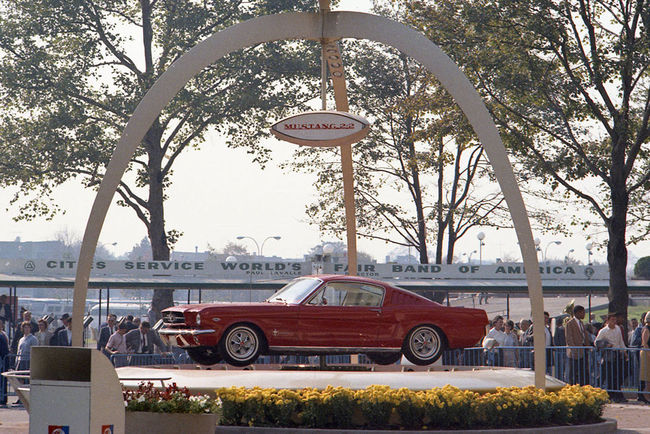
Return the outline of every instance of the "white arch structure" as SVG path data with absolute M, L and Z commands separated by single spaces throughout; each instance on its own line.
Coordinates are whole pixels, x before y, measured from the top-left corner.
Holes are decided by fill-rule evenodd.
M 93 257 L 104 220 L 117 188 L 130 160 L 150 126 L 161 111 L 189 80 L 209 65 L 232 52 L 264 42 L 293 39 L 352 38 L 373 40 L 393 47 L 419 62 L 434 74 L 463 110 L 483 145 L 508 205 L 519 242 L 525 267 L 534 324 L 544 324 L 541 277 L 532 234 L 525 206 L 504 147 L 492 118 L 475 89 L 458 67 L 438 46 L 416 31 L 397 22 L 376 15 L 354 12 L 325 12 L 321 13 L 290 13 L 265 16 L 242 22 L 215 34 L 198 44 L 173 63 L 144 96 L 128 122 L 110 161 L 91 210 L 84 235 L 75 281 L 73 307 L 72 340 L 74 346 L 82 346 L 82 318 Z M 545 387 L 544 327 L 534 327 L 535 360 L 535 385 L 541 388 Z

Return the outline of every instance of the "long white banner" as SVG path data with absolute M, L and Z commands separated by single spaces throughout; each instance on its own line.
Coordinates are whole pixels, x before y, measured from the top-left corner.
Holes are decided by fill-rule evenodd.
M 140 278 L 155 277 L 201 277 L 208 278 L 260 280 L 269 279 L 284 279 L 317 273 L 346 274 L 348 265 L 341 263 L 284 262 L 243 261 L 233 262 L 202 261 L 95 261 L 91 274 L 94 278 L 103 276 Z M 358 275 L 382 279 L 484 279 L 517 280 L 525 279 L 525 269 L 521 263 L 500 263 L 485 265 L 463 264 L 358 264 Z M 73 260 L 59 259 L 36 259 L 32 260 L 16 259 L 0 259 L 0 274 L 26 275 L 47 277 L 52 276 L 74 276 L 76 272 L 77 262 Z M 609 278 L 608 267 L 604 265 L 591 266 L 573 265 L 542 265 L 540 271 L 544 280 L 605 280 Z

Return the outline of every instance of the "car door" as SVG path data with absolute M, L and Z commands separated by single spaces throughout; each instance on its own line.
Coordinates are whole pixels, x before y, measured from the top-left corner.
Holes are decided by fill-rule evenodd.
M 382 286 L 371 285 L 359 282 L 341 281 L 328 281 L 313 296 L 300 306 L 298 323 L 301 346 L 308 347 L 331 348 L 365 348 L 377 346 L 377 337 L 382 324 L 382 305 L 386 290 Z

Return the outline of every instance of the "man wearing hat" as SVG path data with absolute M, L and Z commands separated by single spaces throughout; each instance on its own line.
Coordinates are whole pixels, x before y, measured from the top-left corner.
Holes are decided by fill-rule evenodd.
M 617 325 L 618 313 L 608 313 L 604 327 L 599 332 L 595 340 L 594 345 L 602 351 L 602 355 L 601 378 L 606 378 L 606 387 L 613 402 L 624 402 L 625 398 L 620 390 L 620 385 L 623 379 L 624 359 L 628 358 L 627 351 L 619 351 L 626 348 L 621 327 Z
M 50 341 L 50 345 L 55 346 L 68 346 L 67 339 L 60 339 L 63 337 L 68 337 L 63 335 L 61 332 L 66 330 L 66 324 L 69 324 L 71 318 L 68 313 L 64 313 L 60 318 L 62 325 L 56 328 Z

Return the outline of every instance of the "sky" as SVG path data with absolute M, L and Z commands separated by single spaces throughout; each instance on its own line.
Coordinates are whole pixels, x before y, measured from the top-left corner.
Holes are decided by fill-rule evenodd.
M 334 241 L 332 237 L 321 237 L 317 228 L 306 223 L 305 206 L 316 199 L 313 175 L 285 172 L 277 164 L 290 158 L 297 145 L 270 139 L 268 143 L 273 151 L 274 161 L 263 170 L 254 164 L 244 150 L 227 149 L 218 135 L 209 133 L 200 150 L 186 152 L 177 160 L 165 210 L 168 230 L 175 229 L 185 233 L 175 247 L 176 251 L 205 251 L 211 246 L 219 250 L 229 242 L 238 242 L 244 245 L 253 253 L 256 249 L 254 243 L 246 239 L 237 241 L 236 236 L 249 236 L 261 243 L 268 236 L 281 236 L 280 240 L 270 239 L 264 244 L 263 255 L 290 258 L 300 258 L 314 246 L 324 241 Z M 17 215 L 17 208 L 8 206 L 14 191 L 9 189 L 0 190 L 0 241 L 10 241 L 19 236 L 23 241 L 55 240 L 57 232 L 65 231 L 81 240 L 95 193 L 84 189 L 76 181 L 69 181 L 56 192 L 55 199 L 66 212 L 50 221 L 14 222 L 11 217 Z M 145 228 L 132 211 L 114 204 L 110 208 L 99 241 L 117 256 L 127 252 L 146 235 Z M 486 235 L 481 257 L 486 261 L 504 257 L 521 258 L 513 230 L 478 229 L 457 244 L 456 254 L 464 261 L 471 252 L 479 249 L 478 232 L 483 231 Z M 533 235 L 541 239 L 542 256 L 546 251 L 550 259 L 564 258 L 573 249 L 570 256 L 583 262 L 587 260 L 586 233 L 578 233 L 568 238 L 539 233 Z M 380 241 L 370 241 L 359 239 L 358 248 L 381 262 L 396 247 Z M 369 11 L 369 1 L 344 0 L 337 9 L 346 10 Z M 634 263 L 636 257 L 645 256 L 650 249 L 650 241 L 630 248 L 630 264 Z M 591 229 L 597 243 L 607 240 L 602 227 Z M 605 250 L 594 250 L 593 261 L 606 262 Z M 476 252 L 471 258 L 478 259 L 480 253 Z M 562 241 L 559 246 L 553 241 Z

